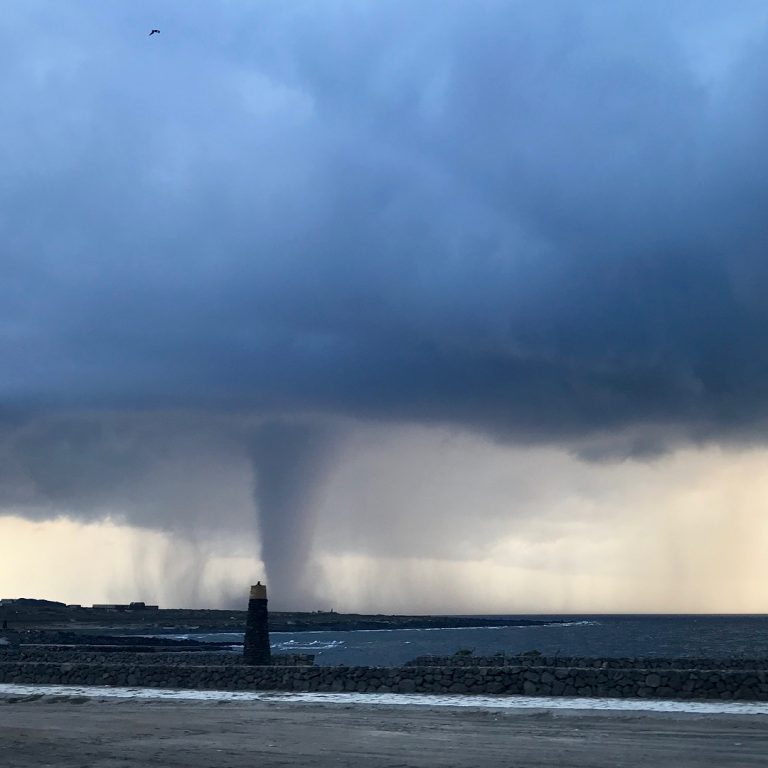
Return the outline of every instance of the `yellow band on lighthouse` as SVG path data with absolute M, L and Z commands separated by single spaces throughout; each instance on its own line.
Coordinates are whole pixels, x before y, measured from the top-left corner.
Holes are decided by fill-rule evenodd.
M 266 600 L 267 596 L 266 585 L 262 585 L 260 582 L 250 587 L 250 599 L 262 599 Z

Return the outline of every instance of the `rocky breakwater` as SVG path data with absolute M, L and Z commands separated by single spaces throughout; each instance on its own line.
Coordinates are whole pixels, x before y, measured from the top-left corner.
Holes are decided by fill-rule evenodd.
M 0 664 L 4 661 L 46 663 L 63 663 L 146 666 L 243 666 L 245 662 L 241 654 L 237 653 L 219 651 L 215 652 L 175 653 L 171 651 L 158 652 L 150 654 L 140 652 L 124 651 L 105 653 L 99 650 L 86 647 L 67 649 L 53 647 L 21 647 L 4 654 L 0 648 Z M 271 662 L 273 666 L 310 666 L 314 664 L 314 654 L 273 654 Z
M 586 667 L 548 667 L 529 664 L 516 666 L 409 666 L 397 668 L 366 667 L 254 666 L 239 664 L 141 663 L 137 661 L 118 664 L 104 662 L 11 660 L 0 655 L 0 682 L 8 683 L 131 686 L 194 689 L 387 693 L 480 694 L 550 696 L 741 700 L 768 701 L 768 671 L 739 669 L 686 669 Z
M 490 656 L 476 656 L 469 653 L 459 652 L 451 656 L 422 655 L 406 663 L 405 667 L 444 666 L 477 667 L 539 667 L 550 668 L 676 670 L 768 670 L 768 658 L 748 658 L 744 657 L 724 658 L 707 658 L 685 657 L 674 658 L 654 657 L 624 657 L 608 658 L 556 656 L 550 657 L 534 652 L 514 655 L 498 654 Z

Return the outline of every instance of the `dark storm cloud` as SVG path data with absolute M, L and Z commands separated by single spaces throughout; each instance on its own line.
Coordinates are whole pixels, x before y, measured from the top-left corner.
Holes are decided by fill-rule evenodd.
M 510 440 L 559 442 L 588 459 L 655 455 L 684 440 L 762 440 L 768 412 L 768 252 L 768 30 L 764 3 L 668 2 L 357 2 L 97 3 L 31 0 L 6 7 L 0 37 L 0 361 L 0 504 L 32 514 L 104 515 L 111 505 L 128 512 L 132 522 L 181 530 L 191 522 L 226 525 L 216 509 L 235 509 L 233 527 L 243 529 L 242 500 L 227 495 L 236 463 L 254 461 L 265 557 L 274 573 L 300 576 L 312 526 L 306 512 L 331 435 L 315 425 L 339 418 L 447 423 Z
M 3 253 L 0 322 L 3 398 L 7 408 L 252 408 L 261 411 L 342 413 L 368 417 L 456 422 L 510 436 L 553 438 L 650 422 L 675 422 L 684 434 L 714 436 L 765 419 L 768 372 L 765 337 L 766 239 L 766 32 L 762 4 L 739 3 L 732 14 L 702 3 L 493 3 L 229 3 L 216 8 L 149 3 L 109 4 L 33 2 L 11 8 L 3 34 L 0 219 Z M 164 27 L 162 36 L 145 39 L 144 27 Z
M 586 459 L 654 455 L 684 440 L 761 439 L 768 400 L 766 321 L 768 200 L 766 12 L 762 3 L 552 3 L 228 3 L 220 4 L 31 2 L 8 7 L 0 37 L 0 249 L 0 414 L 3 506 L 99 515 L 109 503 L 131 509 L 133 522 L 203 520 L 217 499 L 203 493 L 205 472 L 172 502 L 174 482 L 152 478 L 163 457 L 180 453 L 188 466 L 224 467 L 232 456 L 251 457 L 258 440 L 247 431 L 262 418 L 317 419 L 337 416 L 453 424 L 507 439 L 563 442 Z M 290 478 L 277 472 L 258 493 L 280 510 L 292 508 Z M 309 498 L 318 474 L 296 449 L 294 481 Z
M 108 414 L 94 412 L 73 414 L 42 414 L 21 420 L 0 430 L 0 509 L 43 520 L 61 514 L 89 521 L 110 516 L 118 521 L 127 518 L 133 525 L 204 537 L 219 533 L 227 535 L 252 529 L 253 508 L 249 487 L 252 470 L 245 451 L 253 429 L 246 420 L 188 413 Z

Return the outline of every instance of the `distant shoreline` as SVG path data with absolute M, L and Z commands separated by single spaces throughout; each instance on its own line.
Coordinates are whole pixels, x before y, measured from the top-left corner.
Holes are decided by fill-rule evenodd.
M 0 619 L 7 621 L 9 628 L 17 630 L 111 635 L 118 630 L 120 634 L 141 634 L 166 635 L 195 632 L 241 632 L 245 626 L 246 611 L 195 609 L 157 609 L 111 610 L 99 608 L 68 607 L 61 604 L 48 603 L 42 604 L 0 605 Z M 545 618 L 424 615 L 419 616 L 372 614 L 348 614 L 332 612 L 278 612 L 270 612 L 270 632 L 285 632 L 420 629 L 444 629 L 547 626 L 568 623 L 567 618 Z

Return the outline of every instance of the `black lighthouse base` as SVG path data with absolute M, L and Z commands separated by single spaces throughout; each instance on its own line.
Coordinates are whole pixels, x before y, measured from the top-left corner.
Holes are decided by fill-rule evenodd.
M 249 600 L 244 645 L 244 661 L 250 665 L 269 665 L 271 661 L 271 654 L 269 638 L 266 587 L 259 583 L 252 587 Z

